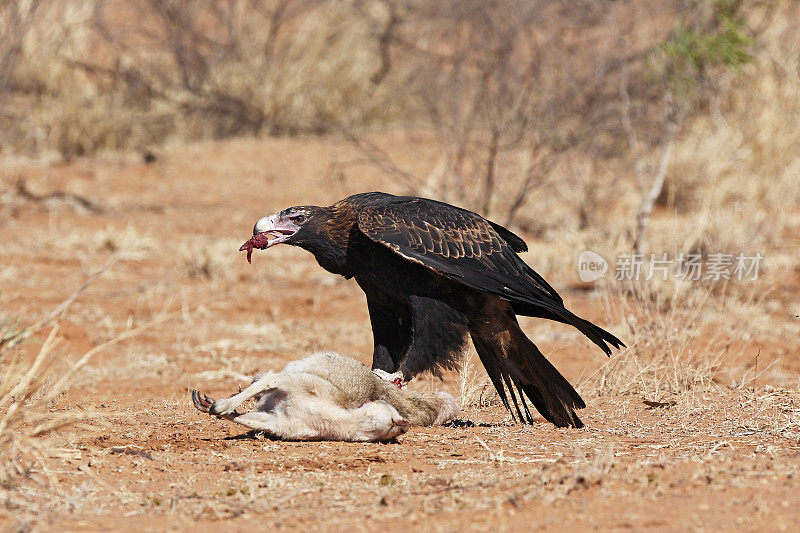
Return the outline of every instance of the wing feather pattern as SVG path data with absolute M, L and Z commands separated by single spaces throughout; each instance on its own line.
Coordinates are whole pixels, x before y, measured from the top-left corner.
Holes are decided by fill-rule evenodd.
M 372 239 L 407 257 L 414 257 L 444 275 L 459 277 L 461 282 L 480 290 L 494 292 L 502 296 L 517 293 L 535 301 L 546 300 L 562 304 L 562 300 L 553 288 L 518 257 L 517 252 L 527 249 L 523 240 L 503 227 L 490 222 L 474 213 L 435 201 L 410 197 L 395 197 L 394 201 L 360 207 L 358 214 L 358 229 Z
M 609 355 L 611 351 L 609 344 L 614 347 L 624 346 L 621 341 L 608 332 L 568 311 L 558 293 L 537 273 L 518 256 L 516 252 L 528 249 L 524 241 L 509 230 L 487 220 L 475 213 L 433 200 L 369 193 L 358 209 L 357 222 L 359 230 L 372 240 L 385 246 L 407 259 L 423 265 L 447 277 L 479 291 L 492 293 L 510 302 L 517 314 L 542 317 L 573 325 Z

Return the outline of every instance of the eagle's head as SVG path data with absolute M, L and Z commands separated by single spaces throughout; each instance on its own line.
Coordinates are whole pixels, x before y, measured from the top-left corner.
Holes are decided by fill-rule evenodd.
M 326 208 L 315 206 L 295 206 L 283 210 L 273 215 L 263 217 L 256 222 L 253 231 L 253 237 L 240 247 L 240 251 L 247 251 L 247 258 L 250 263 L 253 249 L 266 249 L 278 244 L 286 244 L 301 245 L 308 240 L 317 237 L 325 224 L 330 218 L 330 214 Z

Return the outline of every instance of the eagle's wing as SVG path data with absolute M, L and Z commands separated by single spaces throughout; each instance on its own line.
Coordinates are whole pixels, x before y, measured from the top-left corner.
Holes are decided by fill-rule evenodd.
M 519 299 L 534 304 L 547 302 L 563 306 L 562 300 L 555 290 L 537 273 L 520 259 L 514 249 L 523 249 L 524 241 L 503 227 L 492 223 L 475 213 L 431 200 L 408 197 L 393 197 L 392 201 L 360 207 L 358 214 L 358 228 L 365 235 L 407 259 L 421 264 L 441 274 L 480 291 L 490 292 L 509 300 Z
M 546 281 L 520 258 L 516 252 L 524 249 L 524 241 L 510 231 L 485 219 L 478 214 L 443 203 L 421 198 L 384 195 L 359 205 L 357 220 L 359 230 L 372 240 L 381 244 L 408 260 L 418 263 L 440 274 L 474 289 L 494 294 L 510 302 L 518 314 L 547 318 L 574 325 L 608 354 L 611 350 L 606 343 L 616 347 L 622 346 L 621 341 L 606 331 L 566 310 L 560 296 Z

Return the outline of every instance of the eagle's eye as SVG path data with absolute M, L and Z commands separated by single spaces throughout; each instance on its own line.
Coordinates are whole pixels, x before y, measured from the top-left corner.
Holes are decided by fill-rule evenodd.
M 298 215 L 291 216 L 289 217 L 291 221 L 299 225 L 302 225 L 307 220 L 306 216 L 302 214 L 298 214 Z

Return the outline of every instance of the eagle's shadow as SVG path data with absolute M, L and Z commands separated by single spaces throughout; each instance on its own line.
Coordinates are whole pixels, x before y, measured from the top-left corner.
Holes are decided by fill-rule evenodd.
M 486 428 L 503 427 L 506 424 L 498 423 L 476 422 L 468 419 L 460 419 L 456 418 L 444 423 L 441 427 L 449 428 L 453 428 L 457 429 L 464 428 L 482 427 Z
M 223 441 L 224 440 L 229 441 L 234 440 L 261 440 L 278 441 L 282 441 L 283 439 L 270 434 L 262 430 L 251 430 L 244 433 L 236 435 L 224 437 Z
M 225 441 L 250 440 L 258 440 L 281 441 L 285 440 L 268 433 L 262 430 L 252 430 L 236 435 L 224 437 Z M 454 419 L 442 424 L 443 428 L 456 429 L 480 427 L 488 428 L 503 427 L 505 424 L 495 423 L 477 422 L 467 419 Z
M 315 442 L 317 441 L 290 440 L 281 438 L 270 434 L 260 430 L 250 430 L 250 431 L 237 435 L 225 437 L 221 440 L 232 441 L 239 440 L 260 441 L 265 440 L 275 442 Z M 396 438 L 386 441 L 379 441 L 383 444 L 398 444 L 401 442 Z

